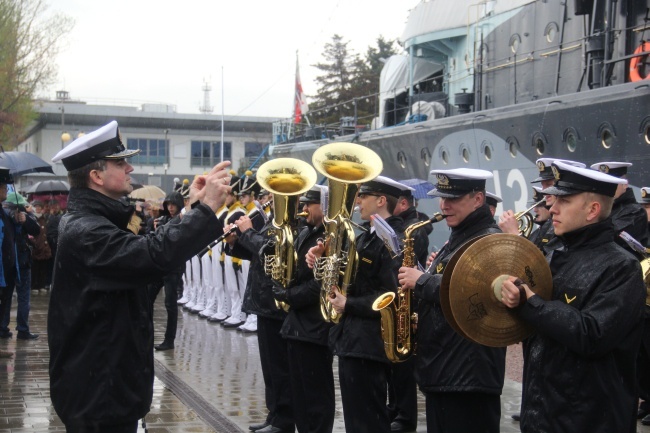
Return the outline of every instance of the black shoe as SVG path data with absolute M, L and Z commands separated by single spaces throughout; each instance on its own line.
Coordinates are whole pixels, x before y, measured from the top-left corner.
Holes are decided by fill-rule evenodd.
M 639 407 L 637 414 L 637 419 L 641 419 L 647 416 L 648 415 L 650 415 L 650 410 L 647 409 L 643 407 Z
M 398 420 L 392 422 L 390 426 L 391 430 L 391 432 L 415 432 L 416 428 L 410 425 Z
M 265 421 L 264 423 L 251 425 L 249 426 L 249 430 L 251 431 L 255 431 L 263 429 L 270 425 L 269 423 Z
M 26 340 L 34 340 L 39 338 L 39 335 L 24 331 L 18 331 L 17 335 L 17 339 Z
M 13 334 L 11 331 L 3 331 L 5 332 L 0 332 L 0 338 L 4 339 L 8 339 L 12 338 Z
M 225 329 L 237 329 L 237 328 L 245 323 L 244 321 L 239 321 L 241 322 L 230 323 L 222 322 L 222 327 Z
M 643 425 L 650 426 L 650 415 L 646 415 L 641 421 L 642 426 Z
M 284 432 L 281 428 L 275 427 L 271 425 L 269 425 L 265 427 L 256 431 L 256 433 L 282 433 Z
M 168 350 L 172 350 L 174 349 L 174 345 L 175 344 L 164 341 L 164 342 L 158 345 L 154 346 L 155 350 L 160 351 Z
M 514 421 L 519 422 L 520 422 L 521 417 L 520 413 L 516 413 L 518 414 L 513 414 L 511 417 Z

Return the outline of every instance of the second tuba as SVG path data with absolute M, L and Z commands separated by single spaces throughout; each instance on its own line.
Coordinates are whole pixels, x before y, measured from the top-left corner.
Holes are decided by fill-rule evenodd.
M 330 301 L 335 285 L 344 295 L 355 277 L 358 258 L 355 243 L 355 233 L 350 217 L 354 207 L 359 184 L 370 181 L 379 175 L 383 167 L 380 157 L 373 151 L 358 144 L 343 142 L 326 144 L 315 151 L 312 158 L 313 166 L 328 179 L 328 205 L 324 220 L 326 229 L 325 248 L 325 255 L 318 259 L 314 268 L 314 273 L 317 280 L 321 281 L 321 311 L 324 321 L 338 323 L 340 316 L 334 309 Z
M 317 175 L 313 167 L 302 160 L 291 158 L 277 158 L 269 161 L 261 165 L 257 172 L 257 180 L 262 187 L 273 194 L 273 225 L 275 229 L 274 240 L 274 254 L 265 256 L 264 266 L 266 274 L 286 288 L 290 285 L 293 279 L 297 258 L 297 254 L 294 247 L 294 232 L 299 196 L 308 190 L 315 184 Z M 276 301 L 276 306 L 287 311 L 289 306 L 284 303 Z

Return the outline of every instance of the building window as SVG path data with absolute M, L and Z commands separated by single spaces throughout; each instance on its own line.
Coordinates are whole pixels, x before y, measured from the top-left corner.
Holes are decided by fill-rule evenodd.
M 263 149 L 263 145 L 261 143 L 257 142 L 245 142 L 245 157 L 249 158 L 253 157 L 257 157 L 261 154 Z
M 220 162 L 221 162 L 220 154 L 221 154 L 221 141 L 191 141 L 191 167 L 211 167 Z M 224 142 L 224 160 L 231 160 L 231 142 Z
M 133 165 L 162 165 L 168 163 L 168 140 L 160 139 L 128 138 L 127 141 L 127 148 L 132 149 L 139 149 L 142 151 L 137 155 L 128 161 Z

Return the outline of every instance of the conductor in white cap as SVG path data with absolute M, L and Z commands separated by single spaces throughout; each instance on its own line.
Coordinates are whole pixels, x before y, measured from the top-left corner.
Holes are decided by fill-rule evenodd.
M 222 226 L 215 217 L 215 211 L 222 205 L 229 190 L 227 173 L 224 169 L 230 162 L 219 163 L 207 175 L 197 177 L 191 188 L 191 206 L 182 219 L 161 227 L 154 233 L 144 236 L 135 235 L 126 228 L 134 209 L 122 198 L 132 191 L 130 174 L 134 169 L 126 160 L 139 152 L 124 149 L 117 123 L 113 122 L 78 139 L 62 150 L 53 158 L 53 162 L 63 161 L 71 187 L 68 202 L 68 212 L 61 221 L 48 318 L 49 365 L 51 397 L 55 409 L 69 432 L 136 432 L 138 422 L 150 409 L 153 391 L 153 331 L 152 314 L 146 287 L 162 273 L 181 265 L 222 233 Z
M 546 302 L 513 277 L 503 283 L 502 302 L 536 330 L 524 347 L 524 371 L 521 425 L 521 432 L 608 432 L 636 433 L 637 387 L 635 364 L 641 337 L 645 290 L 639 261 L 615 243 L 616 230 L 610 216 L 616 190 L 625 180 L 589 169 L 576 167 L 557 161 L 553 165 L 557 183 L 541 192 L 556 197 L 551 209 L 556 238 L 563 244 L 547 256 L 553 278 L 552 299 Z

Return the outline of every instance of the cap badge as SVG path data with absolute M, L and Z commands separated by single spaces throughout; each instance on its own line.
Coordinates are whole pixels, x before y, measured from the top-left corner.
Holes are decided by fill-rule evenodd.
M 539 161 L 538 160 L 537 165 L 539 172 L 543 172 L 544 171 L 546 167 L 543 161 Z
M 609 166 L 603 164 L 599 166 L 599 171 L 604 173 L 608 173 L 609 171 Z
M 445 186 L 449 185 L 449 179 L 446 175 L 442 174 L 437 174 L 437 179 L 438 185 L 442 185 Z
M 642 189 L 641 192 L 641 196 L 642 198 L 646 198 L 647 196 L 648 195 L 646 190 L 644 189 Z
M 560 172 L 556 166 L 552 166 L 552 169 L 554 177 L 556 180 L 560 180 Z

